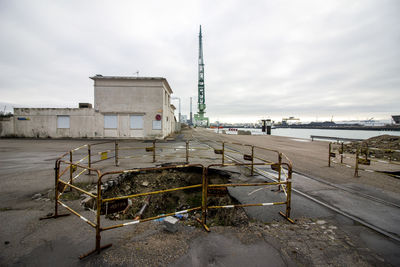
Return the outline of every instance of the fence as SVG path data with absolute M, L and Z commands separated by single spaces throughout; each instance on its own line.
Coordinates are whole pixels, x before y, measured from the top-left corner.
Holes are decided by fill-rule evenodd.
M 359 170 L 370 172 L 378 172 L 372 169 L 360 168 L 360 165 L 371 165 L 371 162 L 376 162 L 395 165 L 400 165 L 400 162 L 396 161 L 393 161 L 393 159 L 397 160 L 399 159 L 393 157 L 395 153 L 400 153 L 399 150 L 386 149 L 382 149 L 370 147 L 365 143 L 361 143 L 357 145 L 354 157 L 350 154 L 345 154 L 344 149 L 344 143 L 329 143 L 328 150 L 328 167 L 331 167 L 331 163 L 339 163 L 331 159 L 336 157 L 335 149 L 338 153 L 338 156 L 340 156 L 340 163 L 349 168 L 354 168 L 354 177 L 359 177 Z M 388 158 L 388 160 L 379 159 L 370 155 L 371 151 L 380 152 L 384 158 Z M 354 162 L 354 166 L 344 163 L 345 158 L 351 160 Z
M 295 222 L 290 218 L 291 204 L 291 194 L 292 164 L 286 156 L 278 151 L 266 148 L 237 143 L 220 142 L 221 148 L 214 149 L 214 154 L 221 155 L 221 163 L 204 164 L 188 162 L 197 157 L 191 151 L 211 150 L 200 146 L 192 146 L 190 141 L 186 141 L 182 145 L 176 146 L 165 143 L 158 144 L 155 140 L 151 142 L 151 146 L 147 143 L 141 143 L 136 146 L 124 146 L 126 142 L 112 141 L 84 145 L 67 152 L 55 161 L 55 201 L 54 212 L 51 216 L 40 219 L 56 218 L 68 215 L 59 213 L 59 205 L 78 217 L 96 230 L 95 250 L 80 256 L 81 259 L 94 253 L 100 253 L 101 249 L 109 248 L 111 244 L 101 246 L 101 232 L 141 223 L 169 216 L 187 213 L 194 211 L 201 211 L 201 217 L 198 221 L 206 231 L 211 231 L 207 225 L 207 217 L 210 210 L 243 207 L 285 205 L 286 210 L 278 213 L 293 224 Z M 201 169 L 201 183 L 178 187 L 115 197 L 103 198 L 103 182 L 109 176 L 134 173 L 175 169 L 182 170 L 195 167 Z M 113 212 L 121 211 L 128 204 L 128 200 L 140 197 L 144 197 L 189 189 L 199 189 L 201 193 L 201 205 L 182 210 L 145 218 L 136 218 L 131 221 L 102 227 L 101 216 L 108 211 Z M 252 186 L 276 186 L 285 194 L 284 201 L 280 201 L 265 203 L 253 203 L 217 206 L 208 204 L 208 197 L 210 190 L 221 188 Z M 212 168 L 221 168 L 230 166 L 236 166 L 249 167 L 251 174 L 261 171 L 260 167 L 270 166 L 277 173 L 276 182 L 238 183 L 209 184 L 209 173 Z M 142 160 L 154 163 L 163 156 L 161 152 L 171 150 L 176 151 L 183 151 L 179 156 L 185 159 L 185 163 L 167 166 L 143 168 L 102 172 L 99 167 L 111 167 L 107 165 L 93 167 L 107 160 L 114 159 L 113 165 L 119 166 L 120 161 L 142 157 Z M 94 203 L 92 211 L 95 217 L 92 219 L 84 216 L 65 201 L 63 195 L 67 189 L 77 191 L 92 199 Z M 90 192 L 76 183 L 85 172 L 92 177 L 94 173 L 97 186 L 95 192 Z M 272 161 L 257 154 L 257 150 L 271 152 L 276 157 L 277 161 Z M 227 145 L 235 145 L 241 147 L 243 152 L 232 148 L 228 148 Z M 244 163 L 237 159 L 237 155 L 243 156 Z M 281 179 L 283 172 L 285 179 Z M 137 154 L 132 155 L 132 151 Z

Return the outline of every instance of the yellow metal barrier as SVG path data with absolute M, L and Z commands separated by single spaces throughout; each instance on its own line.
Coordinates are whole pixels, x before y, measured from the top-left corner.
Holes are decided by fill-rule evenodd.
M 143 168 L 109 172 L 103 173 L 98 169 L 92 167 L 94 163 L 100 161 L 92 161 L 92 155 L 100 155 L 105 152 L 109 153 L 114 151 L 115 165 L 118 166 L 120 158 L 132 158 L 130 157 L 119 157 L 119 151 L 124 150 L 140 149 L 141 151 L 147 147 L 120 147 L 119 141 L 111 141 L 85 145 L 81 146 L 62 155 L 55 163 L 55 200 L 54 213 L 50 216 L 41 219 L 56 218 L 68 215 L 59 213 L 59 205 L 78 217 L 86 223 L 96 229 L 96 238 L 94 250 L 81 256 L 83 258 L 93 253 L 100 253 L 101 250 L 112 246 L 109 244 L 101 247 L 101 232 L 113 229 L 158 219 L 164 217 L 186 213 L 197 210 L 201 210 L 201 219 L 198 220 L 206 231 L 210 231 L 206 223 L 208 210 L 213 209 L 222 209 L 240 207 L 256 207 L 280 205 L 286 205 L 286 211 L 278 213 L 293 224 L 295 222 L 290 218 L 291 202 L 291 191 L 292 165 L 289 159 L 283 154 L 275 150 L 243 144 L 223 142 L 221 144 L 221 164 L 210 164 L 206 167 L 201 164 L 190 164 L 189 160 L 193 155 L 188 154 L 190 150 L 197 149 L 190 146 L 189 140 L 185 142 L 185 147 L 180 149 L 185 149 L 186 164 L 173 165 L 162 167 Z M 105 227 L 101 227 L 101 209 L 103 205 L 117 201 L 171 192 L 181 190 L 193 189 L 195 188 L 201 189 L 201 206 L 188 208 L 188 209 L 141 219 L 141 218 L 131 221 Z M 107 198 L 103 199 L 102 194 L 102 181 L 105 176 L 110 175 L 133 173 L 137 173 L 145 171 L 156 171 L 170 169 L 186 169 L 193 167 L 201 168 L 202 182 L 198 184 L 147 192 L 138 193 L 130 195 Z M 282 201 L 263 203 L 254 203 L 230 205 L 208 205 L 207 202 L 209 188 L 243 187 L 248 186 L 258 186 L 263 187 L 276 185 L 282 187 L 286 197 L 286 201 Z M 209 184 L 209 168 L 222 167 L 227 167 L 229 166 L 244 166 L 251 169 L 251 175 L 254 175 L 254 166 L 270 166 L 278 172 L 278 182 Z M 60 199 L 67 188 L 75 190 L 88 196 L 94 199 L 96 206 L 95 214 L 96 219 L 93 221 L 84 216 Z M 85 171 L 94 172 L 97 176 L 97 193 L 91 193 L 72 183 L 81 176 Z M 248 163 L 237 162 L 225 163 L 226 153 L 241 153 L 226 148 L 226 144 L 240 145 L 249 149 L 248 153 L 243 152 L 243 160 L 251 161 Z M 263 149 L 277 153 L 278 159 L 276 163 L 263 158 L 255 154 L 255 149 Z M 73 153 L 87 146 L 88 154 L 81 159 L 73 161 Z M 104 144 L 114 144 L 114 149 L 103 149 L 97 152 L 93 151 L 94 146 Z M 152 152 L 153 162 L 156 162 L 156 149 L 163 147 L 157 146 L 154 140 L 153 145 L 149 151 Z M 286 178 L 281 182 L 281 172 L 283 172 Z M 80 170 L 74 177 L 73 173 L 79 168 Z M 288 162 L 284 163 L 282 159 L 284 157 Z M 61 170 L 61 164 L 67 167 Z M 83 165 L 87 159 L 87 166 Z M 283 165 L 287 169 L 286 173 Z
M 331 162 L 338 163 L 330 159 L 336 158 L 335 150 L 337 150 L 340 157 L 340 164 L 342 164 L 349 168 L 354 168 L 354 177 L 359 177 L 359 169 L 368 172 L 377 172 L 374 170 L 362 168 L 358 165 L 371 165 L 371 162 L 376 162 L 383 163 L 387 164 L 400 165 L 400 162 L 396 162 L 392 161 L 392 153 L 396 150 L 386 149 L 382 149 L 369 147 L 365 144 L 361 143 L 356 147 L 356 151 L 354 156 L 347 156 L 344 152 L 344 144 L 342 143 L 338 144 L 333 142 L 330 142 L 328 148 L 328 167 L 331 167 Z M 369 151 L 379 151 L 390 154 L 389 161 L 385 160 L 373 158 L 369 155 Z M 344 159 L 348 159 L 354 161 L 354 166 L 344 163 Z

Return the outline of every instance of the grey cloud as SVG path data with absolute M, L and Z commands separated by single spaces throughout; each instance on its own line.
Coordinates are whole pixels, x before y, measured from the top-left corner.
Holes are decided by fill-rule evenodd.
M 28 1 L 0 2 L 0 31 L 2 38 L 0 45 L 0 91 L 3 102 L 21 103 L 25 105 L 76 106 L 78 102 L 91 102 L 93 98 L 93 83 L 87 77 L 97 73 L 108 75 L 133 75 L 138 69 L 143 76 L 162 76 L 167 78 L 177 96 L 182 99 L 183 114 L 189 113 L 189 97 L 193 96 L 194 111 L 196 111 L 197 83 L 198 25 L 203 24 L 207 113 L 212 119 L 236 116 L 243 116 L 255 120 L 259 116 L 268 115 L 282 117 L 292 113 L 298 116 L 328 116 L 340 114 L 351 119 L 353 114 L 369 114 L 373 112 L 380 116 L 387 116 L 398 111 L 396 100 L 400 99 L 400 48 L 400 5 L 398 1 L 375 1 L 253 1 L 249 3 L 241 1 L 172 1 L 120 2 L 76 1 L 60 2 L 48 1 L 34 2 Z

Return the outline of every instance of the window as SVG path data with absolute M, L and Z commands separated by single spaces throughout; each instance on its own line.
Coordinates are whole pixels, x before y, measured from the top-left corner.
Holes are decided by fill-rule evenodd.
M 130 129 L 143 129 L 143 115 L 131 115 L 130 118 Z
M 104 115 L 104 128 L 109 129 L 117 129 L 117 115 Z
M 57 128 L 62 129 L 66 129 L 70 128 L 70 117 L 67 115 L 61 115 L 57 116 Z
M 161 130 L 162 128 L 161 120 L 153 120 L 153 129 L 156 130 Z

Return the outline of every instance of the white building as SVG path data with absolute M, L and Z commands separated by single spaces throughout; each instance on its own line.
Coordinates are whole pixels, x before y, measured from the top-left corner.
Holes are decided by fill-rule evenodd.
M 125 77 L 97 75 L 89 78 L 94 79 L 94 108 L 89 104 L 80 105 L 80 108 L 14 108 L 14 116 L 7 120 L 0 121 L 0 136 L 36 137 L 41 138 L 61 138 L 65 137 L 78 138 L 121 138 L 162 139 L 175 131 L 175 120 L 174 113 L 175 107 L 170 102 L 172 91 L 166 79 L 162 78 L 142 77 Z

